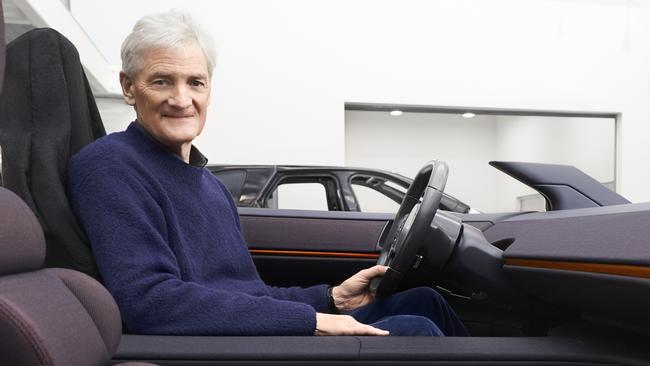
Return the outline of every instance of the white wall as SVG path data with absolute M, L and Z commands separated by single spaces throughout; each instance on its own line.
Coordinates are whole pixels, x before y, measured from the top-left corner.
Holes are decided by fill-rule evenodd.
M 597 118 L 589 118 L 498 116 L 496 124 L 496 160 L 517 161 L 572 165 L 583 171 L 602 183 L 614 181 L 615 155 L 615 123 L 613 119 Z M 499 173 L 496 180 L 495 200 L 498 205 L 494 207 L 494 211 L 517 211 L 516 197 L 537 193 L 507 175 Z
M 127 127 L 130 122 L 135 120 L 136 114 L 133 108 L 125 103 L 121 98 L 111 98 L 101 97 L 95 99 L 102 118 L 103 123 L 107 133 L 122 131 Z
M 310 1 L 292 0 L 190 1 L 114 1 L 71 1 L 71 8 L 74 15 L 107 58 L 116 63 L 120 43 L 136 19 L 144 14 L 182 5 L 207 20 L 208 28 L 219 44 L 220 58 L 215 77 L 209 124 L 198 145 L 213 161 L 230 162 L 344 164 L 344 102 L 402 103 L 436 106 L 464 106 L 492 108 L 620 113 L 619 191 L 632 200 L 650 200 L 650 169 L 644 169 L 650 159 L 650 119 L 646 111 L 650 94 L 650 2 L 639 0 L 442 0 L 438 1 L 410 0 L 330 0 Z
M 439 159 L 446 161 L 451 168 L 446 191 L 477 209 L 487 212 L 505 212 L 518 210 L 516 198 L 537 192 L 487 164 L 490 160 L 517 161 L 574 165 L 601 182 L 610 182 L 614 180 L 615 162 L 615 123 L 614 119 L 594 118 L 522 116 L 480 116 L 470 119 L 463 118 L 458 114 L 418 113 L 405 113 L 400 116 L 392 116 L 386 112 L 348 111 L 346 115 L 345 165 L 384 168 L 413 178 L 426 160 Z
M 497 206 L 495 198 L 497 171 L 488 165 L 488 161 L 495 159 L 496 153 L 496 116 L 478 116 L 472 119 L 464 119 L 460 115 L 424 113 L 408 113 L 395 117 L 386 112 L 346 111 L 345 164 L 349 166 L 370 167 L 392 171 L 413 178 L 426 161 L 434 159 L 441 159 L 449 164 L 450 172 L 445 191 L 474 207 L 486 209 Z

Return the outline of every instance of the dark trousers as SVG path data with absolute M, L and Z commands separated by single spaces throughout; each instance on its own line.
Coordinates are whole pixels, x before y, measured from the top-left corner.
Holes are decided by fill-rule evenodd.
M 469 335 L 463 324 L 456 314 L 443 297 L 431 288 L 421 287 L 408 290 L 395 294 L 388 298 L 380 300 L 353 311 L 349 314 L 361 323 L 369 324 L 377 328 L 389 331 L 391 336 L 465 336 Z

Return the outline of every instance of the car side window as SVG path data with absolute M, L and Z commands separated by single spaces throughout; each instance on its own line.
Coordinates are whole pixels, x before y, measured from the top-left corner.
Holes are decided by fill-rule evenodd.
M 226 187 L 229 191 L 235 203 L 239 203 L 244 183 L 246 179 L 247 173 L 245 170 L 237 169 L 239 170 L 228 170 L 213 172 L 213 173 Z
M 360 211 L 365 212 L 397 212 L 400 203 L 404 193 L 405 189 L 394 183 L 381 178 L 367 175 L 355 175 L 350 179 L 350 184 L 357 200 Z
M 287 182 L 285 183 L 280 183 L 268 198 L 265 207 L 269 208 L 280 209 L 326 210 L 328 210 L 327 194 L 325 185 L 318 182 Z
M 398 212 L 399 204 L 374 189 L 361 185 L 352 183 L 352 188 L 357 199 L 360 211 L 365 212 L 387 212 L 391 213 Z

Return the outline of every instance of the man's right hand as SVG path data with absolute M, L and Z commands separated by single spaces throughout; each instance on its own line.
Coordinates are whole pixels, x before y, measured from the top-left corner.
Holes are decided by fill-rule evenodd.
M 352 335 L 359 336 L 385 336 L 390 335 L 388 331 L 379 329 L 359 322 L 349 315 L 340 315 L 321 313 L 316 313 L 316 328 L 315 335 L 320 336 Z

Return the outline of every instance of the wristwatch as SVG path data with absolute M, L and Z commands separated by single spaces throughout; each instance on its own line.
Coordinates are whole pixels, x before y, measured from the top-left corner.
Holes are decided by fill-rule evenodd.
M 327 290 L 327 304 L 329 313 L 334 314 L 339 314 L 339 311 L 334 301 L 333 294 L 333 286 L 329 286 Z

